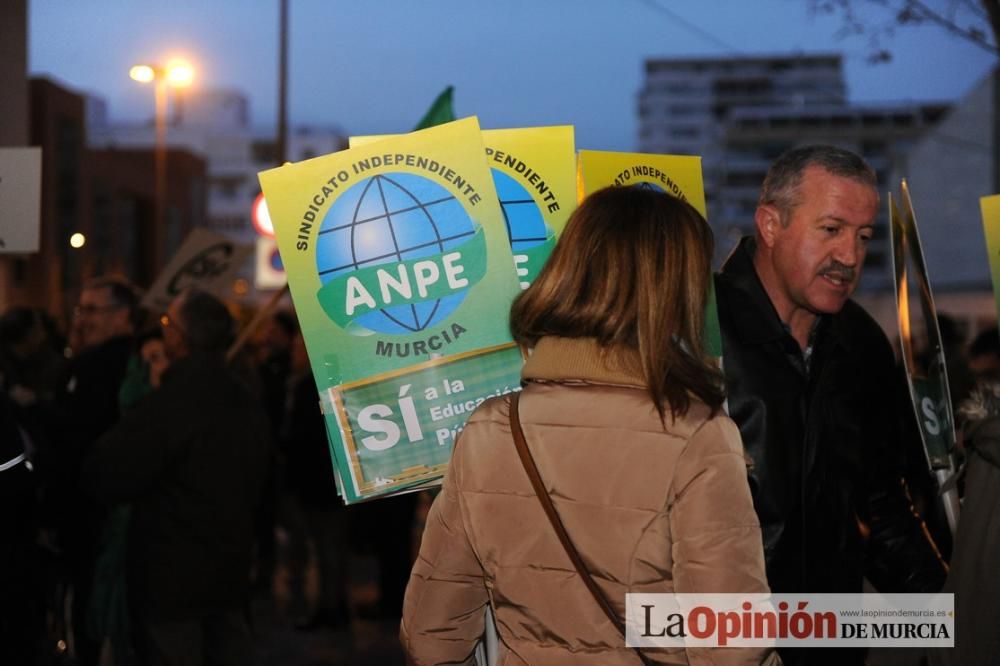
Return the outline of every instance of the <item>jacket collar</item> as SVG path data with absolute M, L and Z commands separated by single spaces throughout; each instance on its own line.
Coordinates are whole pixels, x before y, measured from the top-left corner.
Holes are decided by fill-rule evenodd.
M 540 339 L 522 369 L 522 379 L 527 380 L 558 381 L 575 380 L 594 383 L 632 386 L 645 388 L 647 383 L 643 380 L 638 354 L 627 349 L 603 347 L 593 338 L 567 338 L 548 336 Z
M 744 236 L 723 265 L 721 273 L 729 284 L 740 292 L 738 301 L 733 298 L 730 306 L 731 316 L 736 324 L 735 335 L 742 342 L 749 344 L 758 344 L 792 338 L 791 334 L 778 315 L 756 271 L 753 260 L 756 249 L 756 240 L 751 236 Z M 842 331 L 838 323 L 841 318 L 836 315 L 819 315 L 814 333 L 814 340 L 818 342 L 822 338 L 829 342 L 835 342 L 847 348 L 850 331 Z M 845 307 L 852 307 L 850 301 Z
M 733 299 L 730 315 L 736 324 L 734 331 L 742 342 L 750 344 L 759 344 L 783 339 L 790 335 L 778 315 L 758 276 L 752 260 L 756 250 L 756 242 L 753 237 L 744 236 L 725 262 L 721 272 L 727 282 L 740 292 L 738 300 Z

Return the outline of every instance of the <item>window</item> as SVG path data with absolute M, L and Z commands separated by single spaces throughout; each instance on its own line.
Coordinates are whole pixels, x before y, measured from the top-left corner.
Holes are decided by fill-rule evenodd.
M 679 126 L 670 128 L 670 135 L 674 138 L 698 138 L 700 135 L 700 131 L 698 127 L 690 126 Z

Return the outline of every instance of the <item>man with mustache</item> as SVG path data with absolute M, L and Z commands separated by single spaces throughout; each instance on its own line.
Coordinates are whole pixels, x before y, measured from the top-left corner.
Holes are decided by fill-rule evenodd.
M 749 481 L 762 530 L 768 580 L 773 593 L 860 593 L 865 577 L 881 592 L 938 592 L 944 582 L 945 567 L 912 507 L 902 478 L 904 433 L 915 433 L 913 410 L 900 386 L 891 345 L 875 321 L 849 298 L 857 285 L 878 210 L 877 175 L 858 155 L 832 146 L 808 146 L 788 151 L 777 159 L 765 178 L 755 215 L 756 236 L 743 238 L 716 277 L 716 283 L 730 415 L 739 426 L 748 460 Z M 863 664 L 864 653 L 841 649 L 823 651 L 781 650 L 785 664 Z

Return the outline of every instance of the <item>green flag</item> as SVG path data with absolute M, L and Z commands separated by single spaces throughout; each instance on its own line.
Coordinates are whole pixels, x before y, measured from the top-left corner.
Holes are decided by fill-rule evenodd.
M 429 109 L 414 129 L 414 131 L 419 130 L 453 121 L 455 118 L 453 107 L 453 86 L 448 86 L 435 100 Z

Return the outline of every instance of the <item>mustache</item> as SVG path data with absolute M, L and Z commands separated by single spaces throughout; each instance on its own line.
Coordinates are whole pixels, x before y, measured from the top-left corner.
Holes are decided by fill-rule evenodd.
M 831 262 L 822 268 L 818 273 L 822 276 L 829 276 L 838 278 L 845 281 L 852 282 L 855 278 L 857 274 L 856 268 L 845 265 L 833 259 Z

